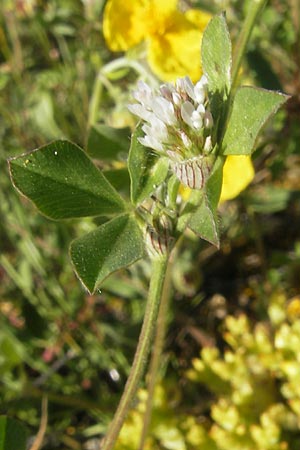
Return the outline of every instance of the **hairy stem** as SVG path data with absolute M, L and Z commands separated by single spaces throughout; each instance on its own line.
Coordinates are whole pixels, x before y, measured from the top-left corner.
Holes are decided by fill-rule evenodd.
M 171 264 L 169 263 L 166 274 L 164 287 L 163 289 L 161 301 L 158 314 L 155 338 L 149 367 L 147 385 L 147 398 L 146 409 L 144 414 L 143 427 L 139 446 L 139 450 L 143 450 L 151 421 L 151 417 L 153 406 L 155 388 L 158 376 L 159 367 L 163 350 L 164 341 L 166 329 L 169 303 L 171 290 L 170 286 L 171 282 Z
M 160 302 L 162 295 L 165 277 L 168 261 L 168 255 L 166 254 L 154 258 L 152 264 L 152 274 L 150 284 L 148 297 L 144 319 L 132 367 L 123 393 L 116 412 L 109 428 L 103 444 L 100 450 L 112 450 L 116 441 L 120 431 L 135 395 L 144 372 L 153 339 L 154 332 L 157 319 Z
M 252 0 L 249 5 L 248 12 L 241 31 L 237 42 L 235 48 L 233 55 L 232 80 L 232 87 L 234 88 L 237 83 L 239 71 L 241 64 L 245 51 L 247 45 L 253 28 L 255 24 L 256 20 L 258 16 L 262 11 L 264 7 L 268 0 Z

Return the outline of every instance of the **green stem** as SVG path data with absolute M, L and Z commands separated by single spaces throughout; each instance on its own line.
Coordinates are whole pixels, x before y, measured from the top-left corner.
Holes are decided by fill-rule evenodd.
M 100 68 L 95 80 L 91 98 L 90 102 L 88 124 L 88 128 L 95 124 L 97 120 L 97 116 L 101 99 L 102 93 L 103 81 L 105 77 L 115 71 L 125 68 L 131 68 L 137 73 L 145 79 L 148 79 L 151 84 L 157 84 L 157 80 L 146 70 L 144 66 L 137 61 L 126 57 L 121 57 L 110 62 L 104 66 Z
M 88 129 L 92 126 L 97 122 L 97 116 L 100 104 L 102 93 L 102 81 L 101 72 L 99 72 L 96 77 L 89 106 L 88 125 Z
M 143 450 L 144 448 L 151 420 L 152 408 L 153 410 L 154 393 L 158 375 L 159 367 L 163 350 L 165 335 L 168 311 L 171 289 L 170 290 L 171 278 L 171 264 L 169 263 L 166 274 L 158 315 L 155 338 L 149 367 L 147 385 L 147 398 L 146 407 L 144 415 L 143 425 L 141 437 L 139 446 L 139 450 Z
M 258 16 L 262 11 L 264 7 L 268 0 L 252 0 L 250 3 L 249 9 L 237 42 L 233 55 L 232 80 L 232 85 L 233 89 L 236 86 L 237 82 L 242 59 L 244 55 L 245 51 L 247 45 L 253 28 L 255 23 Z
M 155 85 L 157 85 L 157 79 L 151 75 L 149 71 L 141 64 L 136 60 L 128 58 L 125 56 L 114 60 L 110 62 L 101 68 L 100 71 L 102 75 L 108 75 L 113 72 L 126 67 L 133 69 L 137 73 L 144 78 Z
M 168 260 L 168 253 L 153 259 L 152 266 L 152 273 L 145 315 L 131 371 L 119 404 L 102 446 L 102 450 L 112 450 L 117 439 L 120 431 L 135 395 L 144 372 L 153 338 L 161 298 L 163 289 Z

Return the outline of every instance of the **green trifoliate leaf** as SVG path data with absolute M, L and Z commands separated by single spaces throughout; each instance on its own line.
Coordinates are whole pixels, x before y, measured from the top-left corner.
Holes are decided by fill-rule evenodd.
M 144 241 L 139 227 L 135 219 L 128 214 L 124 214 L 113 219 L 105 223 L 86 235 L 77 239 L 72 242 L 70 250 L 72 260 L 76 272 L 79 278 L 86 287 L 92 294 L 104 279 L 112 273 L 133 263 L 144 255 Z
M 220 101 L 225 99 L 229 93 L 231 82 L 231 65 L 232 61 L 231 48 L 231 41 L 224 14 L 222 14 L 214 17 L 209 23 L 203 35 L 201 53 L 203 71 L 207 78 L 209 91 L 213 94 L 218 95 Z
M 103 124 L 97 124 L 92 127 L 89 133 L 88 139 L 87 150 L 88 154 L 94 158 L 106 161 L 111 161 L 119 159 L 122 153 L 127 155 L 130 144 L 130 128 L 119 128 L 119 129 L 110 127 Z
M 0 450 L 26 450 L 26 445 L 27 431 L 25 427 L 19 422 L 11 418 L 4 416 L 0 416 Z
M 164 181 L 168 173 L 169 163 L 167 158 L 163 157 L 158 157 L 154 155 L 152 150 L 139 143 L 138 138 L 144 136 L 144 132 L 142 131 L 141 126 L 138 126 L 132 136 L 131 144 L 128 162 L 128 167 L 131 180 L 131 199 L 133 204 L 137 205 L 141 203 L 153 193 L 160 184 Z
M 249 155 L 253 153 L 258 135 L 262 128 L 270 117 L 286 102 L 289 97 L 281 93 L 252 87 L 245 86 L 239 88 L 236 93 L 231 108 L 231 112 L 226 129 L 222 145 L 222 153 L 225 155 Z
M 53 219 L 62 219 L 78 217 L 108 215 L 125 212 L 125 203 L 116 191 L 92 162 L 82 149 L 69 141 L 59 140 L 42 147 L 32 152 L 10 159 L 9 164 L 12 181 L 17 189 L 34 203 L 42 213 Z

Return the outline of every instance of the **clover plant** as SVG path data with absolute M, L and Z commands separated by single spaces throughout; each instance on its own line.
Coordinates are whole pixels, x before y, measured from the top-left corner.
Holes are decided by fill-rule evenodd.
M 126 130 L 114 130 L 104 127 L 91 129 L 87 152 L 68 140 L 59 140 L 9 160 L 9 165 L 12 182 L 19 192 L 29 198 L 44 215 L 54 220 L 88 217 L 101 217 L 100 224 L 92 231 L 74 240 L 70 247 L 70 256 L 76 274 L 89 293 L 94 294 L 110 274 L 129 265 L 142 258 L 151 258 L 152 270 L 144 320 L 131 372 L 117 411 L 103 444 L 102 450 L 112 449 L 143 374 L 153 340 L 169 260 L 186 229 L 217 247 L 221 244 L 217 210 L 222 184 L 222 170 L 227 155 L 252 155 L 259 133 L 266 122 L 288 98 L 284 94 L 248 86 L 237 87 L 236 83 L 242 56 L 256 17 L 264 2 L 254 2 L 244 26 L 233 59 L 230 38 L 224 14 L 215 16 L 209 23 L 203 35 L 201 52 L 203 77 L 195 84 L 186 76 L 154 89 L 142 81 L 138 82 L 129 110 L 141 119 L 132 135 L 128 158 L 128 169 L 130 180 L 130 201 L 119 194 L 118 177 L 107 176 L 93 162 L 90 156 L 106 160 L 110 145 L 123 151 L 127 144 Z M 95 133 L 102 136 L 102 147 L 94 149 Z M 188 189 L 188 195 L 182 196 L 181 189 Z

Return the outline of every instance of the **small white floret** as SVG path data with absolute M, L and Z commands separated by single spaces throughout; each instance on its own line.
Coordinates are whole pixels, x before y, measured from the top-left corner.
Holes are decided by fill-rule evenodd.
M 142 138 L 138 138 L 138 141 L 143 145 L 146 147 L 152 148 L 152 149 L 157 151 L 158 152 L 163 152 L 164 147 L 163 146 L 161 142 L 151 136 L 147 135 L 146 135 Z
M 206 111 L 203 118 L 204 127 L 210 129 L 213 127 L 213 119 L 212 115 L 210 111 Z
M 191 127 L 195 126 L 193 124 L 192 114 L 193 114 L 195 110 L 193 105 L 191 102 L 187 101 L 185 101 L 181 106 L 181 116 L 184 122 Z
M 155 116 L 152 112 L 146 109 L 143 105 L 139 104 L 132 104 L 127 106 L 130 112 L 147 122 L 151 123 L 151 122 Z
M 148 84 L 141 80 L 139 80 L 137 84 L 137 90 L 133 92 L 133 97 L 144 106 L 148 107 L 153 97 L 153 93 L 151 88 Z
M 175 114 L 173 104 L 165 98 L 157 96 L 153 99 L 151 103 L 151 107 L 155 115 L 166 124 L 169 125 L 175 125 L 177 120 Z

